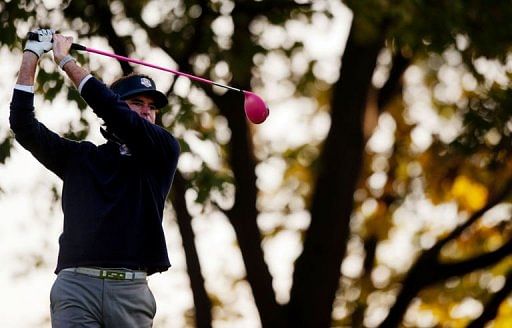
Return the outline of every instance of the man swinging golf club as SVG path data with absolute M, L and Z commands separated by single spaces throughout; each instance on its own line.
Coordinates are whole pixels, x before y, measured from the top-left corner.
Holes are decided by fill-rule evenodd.
M 52 327 L 151 327 L 156 310 L 155 300 L 147 284 L 146 276 L 170 268 L 162 224 L 163 211 L 166 197 L 170 189 L 178 160 L 179 148 L 177 141 L 164 129 L 154 124 L 156 110 L 167 105 L 167 97 L 157 90 L 153 81 L 148 76 L 134 75 L 123 78 L 114 83 L 110 89 L 77 64 L 69 54 L 72 39 L 41 28 L 38 32 L 39 41 L 29 40 L 26 45 L 11 104 L 10 123 L 17 141 L 34 155 L 37 160 L 63 180 L 62 201 L 64 225 L 59 241 L 59 253 L 56 271 L 57 277 L 50 294 Z M 98 116 L 103 119 L 107 128 L 104 134 L 109 141 L 99 147 L 87 141 L 76 142 L 58 136 L 35 119 L 33 103 L 33 86 L 38 60 L 44 53 L 53 50 L 54 60 L 73 82 L 83 98 Z

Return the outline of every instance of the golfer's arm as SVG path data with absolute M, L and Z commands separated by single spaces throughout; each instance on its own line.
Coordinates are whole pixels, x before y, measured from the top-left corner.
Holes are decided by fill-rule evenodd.
M 64 65 L 63 68 L 67 75 L 71 80 L 77 89 L 79 88 L 80 84 L 83 80 L 85 78 L 90 75 L 90 72 L 76 63 L 75 61 L 70 61 Z
M 30 52 L 24 52 L 20 69 L 14 90 L 10 108 L 9 122 L 16 139 L 23 147 L 31 152 L 41 163 L 61 177 L 67 164 L 67 161 L 73 149 L 76 147 L 77 143 L 71 141 L 63 138 L 48 129 L 35 118 L 34 111 L 34 97 L 33 88 L 38 61 L 38 57 Z
M 16 84 L 27 86 L 33 86 L 34 84 L 35 76 L 38 60 L 37 56 L 31 52 L 27 51 L 23 53 L 22 61 Z

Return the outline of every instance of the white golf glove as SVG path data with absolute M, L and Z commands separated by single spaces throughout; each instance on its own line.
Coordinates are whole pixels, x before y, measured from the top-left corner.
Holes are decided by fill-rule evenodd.
M 25 46 L 24 51 L 30 51 L 36 55 L 40 58 L 42 54 L 52 50 L 52 41 L 54 30 L 52 29 L 39 29 L 32 32 L 39 34 L 38 35 L 38 40 L 28 40 Z

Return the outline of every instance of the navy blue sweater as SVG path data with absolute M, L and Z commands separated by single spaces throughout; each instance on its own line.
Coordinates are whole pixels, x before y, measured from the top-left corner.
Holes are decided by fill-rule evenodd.
M 111 141 L 99 146 L 87 141 L 77 142 L 62 138 L 37 121 L 34 115 L 33 94 L 15 89 L 11 104 L 10 123 L 17 141 L 28 150 L 46 167 L 63 180 L 62 205 L 64 216 L 63 232 L 59 239 L 59 253 L 56 273 L 65 268 L 79 266 L 122 267 L 134 269 L 146 269 L 150 274 L 167 270 L 170 266 L 162 224 L 163 211 L 166 198 L 171 186 L 179 154 L 179 146 L 176 140 L 164 129 L 145 120 L 129 109 L 128 105 L 96 78 L 91 78 L 84 84 L 81 95 L 114 134 L 120 138 L 129 149 L 129 154 L 121 152 L 119 144 Z

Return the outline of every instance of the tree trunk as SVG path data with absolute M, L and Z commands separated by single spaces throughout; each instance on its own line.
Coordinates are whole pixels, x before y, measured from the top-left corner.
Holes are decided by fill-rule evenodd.
M 221 97 L 210 94 L 214 100 L 222 115 L 226 117 L 232 136 L 228 146 L 228 161 L 233 173 L 235 182 L 235 201 L 233 207 L 225 213 L 234 229 L 243 259 L 247 277 L 263 327 L 282 327 L 282 307 L 277 303 L 273 286 L 273 279 L 264 258 L 264 254 L 261 245 L 261 234 L 256 222 L 259 212 L 256 206 L 257 200 L 256 173 L 255 173 L 256 161 L 253 150 L 253 144 L 243 106 L 244 100 L 242 94 L 236 93 L 236 95 L 228 94 Z M 236 6 L 232 14 L 236 18 L 233 39 L 233 43 L 239 49 L 250 49 L 253 44 L 249 26 L 253 18 L 251 13 L 244 12 L 240 6 Z M 234 53 L 231 64 L 235 67 L 239 67 L 232 83 L 243 89 L 250 89 L 250 82 L 252 75 L 250 62 L 253 54 L 249 52 Z
M 243 99 L 236 97 L 223 97 L 219 100 L 219 107 L 228 120 L 229 126 L 232 132 L 232 136 L 229 146 L 229 160 L 236 182 L 235 201 L 234 206 L 225 213 L 234 229 L 243 259 L 247 276 L 247 280 L 251 288 L 263 327 L 278 327 L 282 326 L 281 306 L 277 303 L 273 287 L 271 274 L 265 261 L 261 243 L 261 235 L 257 223 L 258 211 L 256 207 L 257 190 L 256 185 L 255 162 L 253 155 L 253 147 L 242 105 Z
M 202 275 L 197 250 L 195 246 L 195 238 L 191 223 L 192 218 L 188 212 L 186 207 L 185 192 L 185 180 L 179 172 L 176 172 L 171 195 L 183 244 L 186 260 L 187 270 L 190 280 L 194 302 L 196 327 L 203 328 L 207 328 L 212 327 L 212 305 L 205 288 L 204 279 Z
M 383 39 L 369 44 L 358 44 L 354 37 L 354 25 L 351 30 L 343 57 L 340 78 L 334 88 L 332 103 L 332 123 L 319 160 L 320 165 L 311 208 L 311 224 L 305 236 L 304 249 L 296 262 L 288 312 L 290 327 L 330 327 L 332 308 L 340 277 L 340 266 L 346 252 L 346 245 L 350 230 L 350 217 L 353 206 L 353 194 L 361 171 L 363 148 L 363 120 L 367 96 L 378 54 L 383 45 Z

